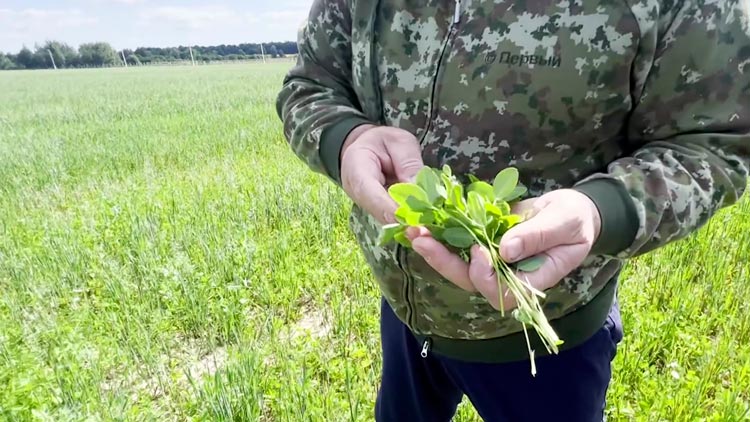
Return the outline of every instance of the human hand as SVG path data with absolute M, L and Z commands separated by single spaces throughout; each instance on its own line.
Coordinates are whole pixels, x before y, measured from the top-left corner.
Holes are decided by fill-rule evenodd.
M 500 241 L 500 255 L 508 264 L 541 254 L 545 259 L 544 264 L 535 272 L 518 274 L 519 278 L 526 281 L 538 290 L 543 291 L 556 285 L 585 260 L 601 230 L 601 220 L 597 207 L 586 195 L 571 189 L 561 189 L 546 194 L 540 197 L 519 202 L 513 208 L 513 213 L 529 216 L 525 220 L 507 231 Z M 426 228 L 411 228 L 406 232 L 414 249 L 442 276 L 467 291 L 481 293 L 493 307 L 500 310 L 497 276 L 492 266 L 489 251 L 477 245 L 472 246 L 470 264 L 466 262 L 430 236 Z M 503 292 L 505 311 L 517 306 L 512 295 Z
M 352 131 L 343 145 L 341 155 L 341 179 L 343 189 L 354 202 L 383 224 L 394 223 L 397 204 L 388 194 L 386 187 L 398 182 L 411 182 L 423 165 L 419 142 L 412 134 L 402 129 L 384 126 L 362 125 Z

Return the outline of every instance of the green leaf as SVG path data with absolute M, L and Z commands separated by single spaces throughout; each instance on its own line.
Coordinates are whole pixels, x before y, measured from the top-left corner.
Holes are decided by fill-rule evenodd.
M 398 223 L 394 223 L 383 226 L 380 232 L 378 243 L 381 247 L 394 240 L 395 235 L 400 232 L 404 232 L 407 228 Z
M 471 174 L 467 174 L 468 180 L 469 178 L 470 183 L 473 183 L 481 181 L 481 180 L 476 177 L 475 175 Z
M 520 271 L 525 272 L 535 272 L 544 264 L 546 260 L 544 255 L 539 255 L 526 259 L 515 264 L 516 268 Z
M 395 213 L 395 216 L 398 222 L 405 225 L 412 226 L 420 226 L 420 219 L 422 216 L 422 214 L 411 209 L 410 209 L 408 205 L 405 205 L 398 208 Z
M 422 213 L 419 219 L 419 224 L 422 225 L 433 224 L 435 221 L 435 212 L 431 210 Z
M 485 225 L 487 222 L 487 218 L 485 209 L 485 205 L 484 201 L 479 193 L 473 191 L 468 193 L 468 211 L 471 218 L 481 225 Z
M 413 211 L 420 212 L 429 211 L 433 209 L 433 206 L 429 203 L 419 199 L 414 196 L 410 196 L 406 199 L 406 203 Z
M 498 199 L 495 203 L 496 207 L 499 208 L 500 211 L 503 216 L 510 215 L 511 213 L 511 209 L 510 205 L 506 202 L 502 200 Z
M 491 185 L 483 181 L 476 181 L 468 186 L 467 191 L 470 192 L 474 191 L 480 194 L 486 202 L 495 202 L 495 196 L 493 188 Z
M 504 210 L 496 205 L 490 202 L 486 202 L 485 205 L 485 209 L 489 214 L 498 218 L 501 218 L 508 214 L 508 212 L 504 212 Z
M 417 185 L 412 183 L 397 183 L 389 187 L 388 191 L 390 195 L 398 205 L 403 206 L 407 204 L 407 200 L 409 196 L 412 196 L 423 201 L 428 202 L 427 195 L 423 189 Z
M 507 225 L 509 229 L 522 222 L 523 220 L 521 216 L 519 215 L 514 214 L 511 214 L 507 215 L 503 218 Z
M 489 239 L 493 240 L 496 238 L 501 225 L 500 220 L 494 216 L 490 216 L 490 217 L 484 227 L 486 232 Z
M 518 169 L 510 167 L 499 172 L 494 181 L 493 185 L 495 197 L 500 198 L 505 198 L 513 192 L 518 183 L 519 176 Z
M 428 202 L 434 205 L 436 205 L 439 199 L 447 199 L 447 193 L 446 188 L 438 174 L 430 167 L 423 167 L 418 173 L 416 177 L 416 182 L 426 193 Z
M 394 238 L 396 242 L 405 247 L 410 248 L 412 247 L 411 242 L 406 235 L 405 231 L 401 232 L 399 232 L 394 235 Z
M 429 230 L 430 234 L 434 239 L 442 242 L 444 239 L 443 235 L 445 230 L 445 228 L 440 226 L 434 225 L 428 223 L 424 226 Z
M 450 167 L 447 164 L 443 166 L 442 169 L 443 174 L 449 177 L 452 177 L 452 171 Z
M 467 248 L 471 246 L 475 243 L 474 237 L 462 227 L 453 227 L 445 229 L 443 233 L 443 239 L 451 245 L 458 248 Z
M 454 207 L 451 206 L 444 209 L 447 217 L 444 222 L 444 226 L 447 228 L 450 227 L 461 227 L 466 226 L 470 227 L 477 226 L 477 222 L 474 221 L 470 218 L 464 215 L 463 212 L 458 210 Z
M 449 200 L 448 202 L 458 209 L 462 211 L 466 210 L 467 206 L 466 202 L 463 195 L 463 186 L 459 184 L 453 186 L 451 190 Z
M 499 242 L 501 237 L 511 228 L 517 224 L 521 222 L 521 217 L 517 215 L 511 214 L 499 218 L 495 217 L 491 222 L 493 225 L 493 232 L 488 231 L 488 233 L 495 242 Z
M 528 190 L 524 185 L 519 185 L 514 188 L 512 192 L 504 197 L 502 199 L 507 202 L 512 202 L 520 198 L 525 195 L 528 191 Z

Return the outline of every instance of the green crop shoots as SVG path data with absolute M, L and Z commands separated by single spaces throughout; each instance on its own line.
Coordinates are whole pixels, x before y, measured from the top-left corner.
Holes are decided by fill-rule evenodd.
M 469 174 L 470 185 L 465 186 L 456 179 L 448 165 L 441 170 L 425 167 L 419 172 L 414 183 L 398 183 L 389 187 L 388 192 L 399 206 L 395 214 L 397 222 L 383 227 L 380 238 L 381 245 L 394 241 L 410 249 L 411 243 L 406 235 L 407 228 L 422 226 L 429 230 L 433 238 L 459 253 L 463 259 L 468 261 L 471 247 L 476 244 L 483 245 L 490 253 L 492 264 L 497 275 L 501 316 L 505 316 L 502 293 L 505 289 L 514 296 L 517 306 L 512 312 L 512 316 L 522 324 L 530 357 L 532 375 L 536 374 L 534 352 L 531 347 L 527 326 L 533 327 L 549 353 L 558 353 L 558 346 L 562 343 L 544 315 L 539 299 L 545 298 L 545 294 L 517 276 L 516 272 L 535 272 L 545 261 L 540 257 L 535 257 L 510 265 L 501 258 L 499 248 L 501 238 L 509 229 L 523 221 L 524 217 L 511 213 L 511 205 L 526 194 L 527 189 L 519 183 L 519 174 L 516 168 L 506 168 L 497 175 L 492 185 Z

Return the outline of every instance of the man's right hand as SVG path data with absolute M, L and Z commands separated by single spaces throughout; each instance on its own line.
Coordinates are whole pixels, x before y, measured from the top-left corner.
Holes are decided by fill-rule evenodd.
M 360 125 L 350 133 L 341 149 L 341 180 L 343 189 L 354 202 L 383 224 L 394 223 L 397 206 L 386 190 L 387 186 L 400 182 L 412 182 L 419 170 L 424 166 L 419 143 L 415 136 L 404 130 L 392 127 L 369 125 Z

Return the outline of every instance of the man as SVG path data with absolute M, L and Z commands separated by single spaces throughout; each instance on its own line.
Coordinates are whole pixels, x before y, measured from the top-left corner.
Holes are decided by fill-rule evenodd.
M 625 261 L 683 238 L 703 226 L 718 210 L 735 203 L 746 189 L 750 156 L 750 30 L 746 5 L 738 0 L 351 0 L 316 0 L 300 34 L 298 63 L 286 77 L 276 106 L 292 149 L 309 167 L 338 183 L 354 202 L 350 224 L 383 293 L 381 324 L 384 370 L 376 407 L 376 421 L 449 421 L 464 394 L 486 421 L 602 421 L 612 360 L 622 333 L 615 291 Z M 447 163 L 457 175 L 473 174 L 487 181 L 505 167 L 517 167 L 530 195 L 514 209 L 533 216 L 508 232 L 500 244 L 501 255 L 508 263 L 543 253 L 547 258 L 543 268 L 526 275 L 533 285 L 547 294 L 543 310 L 565 343 L 559 354 L 540 357 L 545 350 L 535 338 L 538 376 L 530 375 L 526 345 L 518 321 L 500 317 L 497 284 L 485 251 L 474 246 L 469 265 L 433 239 L 425 229 L 410 229 L 413 249 L 376 245 L 381 225 L 394 220 L 395 205 L 385 190 L 393 182 L 410 181 L 422 166 L 441 167 Z

